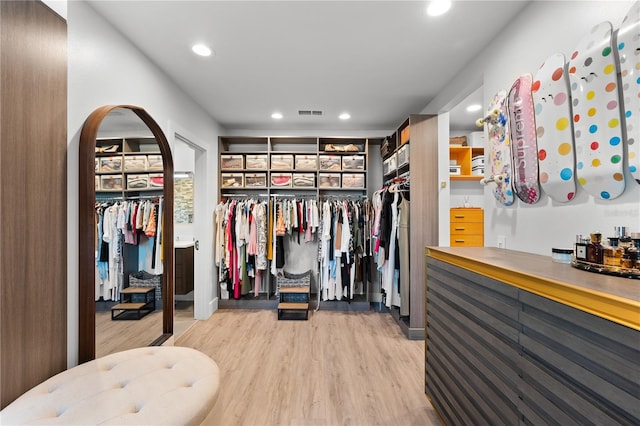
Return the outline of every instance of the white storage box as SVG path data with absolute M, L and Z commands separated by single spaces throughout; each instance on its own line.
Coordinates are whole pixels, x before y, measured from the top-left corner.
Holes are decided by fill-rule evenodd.
M 479 155 L 472 158 L 472 167 L 480 166 L 484 166 L 485 162 L 485 159 L 483 155 Z
M 221 163 L 221 167 L 220 165 L 221 170 L 242 170 L 244 167 L 244 160 L 243 155 L 220 155 Z
M 294 159 L 293 155 L 283 154 L 271 154 L 271 170 L 290 170 L 294 169 Z
M 450 175 L 460 175 L 461 173 L 461 166 L 453 166 L 449 165 Z
M 132 190 L 147 189 L 149 186 L 149 174 L 128 174 L 127 177 L 127 189 Z
M 478 132 L 474 132 L 470 133 L 467 139 L 467 145 L 471 147 L 484 147 L 485 145 L 485 136 L 483 131 L 476 131 Z
M 362 155 L 355 155 L 351 156 L 342 156 L 342 170 L 349 171 L 360 171 L 365 169 L 365 157 Z
M 240 188 L 244 187 L 244 175 L 241 173 L 221 173 L 222 183 L 222 188 Z
M 315 187 L 315 173 L 293 173 L 293 188 L 311 188 Z
M 245 179 L 244 186 L 247 188 L 263 188 L 267 186 L 267 173 L 245 173 Z M 266 157 L 265 160 L 266 162 Z
M 306 170 L 313 171 L 317 170 L 317 164 L 318 160 L 316 155 L 295 155 L 295 170 Z
M 271 173 L 271 179 L 270 177 L 272 187 L 292 187 L 292 173 Z
M 147 169 L 151 171 L 159 170 L 163 170 L 163 166 L 162 155 L 147 155 Z
M 396 154 L 397 158 L 397 167 L 400 167 L 404 165 L 409 163 L 409 153 L 410 145 L 406 144 L 399 148 Z
M 122 156 L 111 156 L 109 157 L 103 157 L 99 158 L 100 164 L 99 168 L 100 172 L 118 172 L 122 171 Z
M 342 175 L 342 188 L 365 188 L 365 173 L 358 173 L 348 174 L 346 173 Z
M 133 155 L 131 156 L 127 155 L 124 160 L 124 171 L 147 171 L 147 155 Z
M 267 170 L 268 166 L 268 159 L 266 154 L 258 154 L 254 155 L 245 155 L 245 168 L 249 170 Z M 266 176 L 265 178 L 265 187 L 266 185 Z
M 149 174 L 149 188 L 163 188 L 164 184 L 164 175 L 161 173 L 152 173 L 154 174 Z
M 100 189 L 104 191 L 117 190 L 123 190 L 123 179 L 122 175 L 101 175 L 100 178 Z
M 341 157 L 337 155 L 319 155 L 319 169 L 325 171 L 323 170 L 330 171 L 341 171 Z
M 396 153 L 387 159 L 383 161 L 383 171 L 384 175 L 386 175 L 395 172 L 397 168 L 397 153 Z
M 341 178 L 340 174 L 324 173 L 319 173 L 319 188 L 341 188 Z

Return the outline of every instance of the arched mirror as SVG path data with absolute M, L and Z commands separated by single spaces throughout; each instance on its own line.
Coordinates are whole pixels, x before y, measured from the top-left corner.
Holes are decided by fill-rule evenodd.
M 86 120 L 80 136 L 79 161 L 79 364 L 105 354 L 138 346 L 160 344 L 173 334 L 174 272 L 173 214 L 174 168 L 171 152 L 166 138 L 159 126 L 143 108 L 127 105 L 114 105 L 97 108 Z M 114 338 L 105 338 L 103 333 L 110 333 Z M 102 342 L 109 341 L 109 345 L 102 348 Z

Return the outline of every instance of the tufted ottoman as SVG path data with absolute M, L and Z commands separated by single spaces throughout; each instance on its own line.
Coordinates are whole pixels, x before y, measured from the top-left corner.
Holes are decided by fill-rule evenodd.
M 184 347 L 157 346 L 132 349 L 105 356 L 59 373 L 25 393 L 0 412 L 0 425 L 29 424 L 54 424 L 77 425 L 114 424 L 121 425 L 177 425 L 200 424 L 212 409 L 217 397 L 219 382 L 219 368 L 213 360 L 199 351 Z

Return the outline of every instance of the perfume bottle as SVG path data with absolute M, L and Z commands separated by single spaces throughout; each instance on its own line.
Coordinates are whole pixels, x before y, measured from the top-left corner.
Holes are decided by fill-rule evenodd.
M 576 235 L 575 252 L 575 256 L 576 260 L 581 261 L 587 261 L 587 251 L 588 239 L 584 238 L 583 235 Z
M 591 238 L 590 242 L 587 246 L 587 261 L 591 263 L 602 264 L 603 262 L 603 248 L 601 244 L 601 239 L 602 237 L 601 233 L 590 233 Z

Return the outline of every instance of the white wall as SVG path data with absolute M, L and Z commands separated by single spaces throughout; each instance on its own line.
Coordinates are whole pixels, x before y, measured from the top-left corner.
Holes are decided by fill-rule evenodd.
M 458 74 L 425 109 L 423 113 L 439 113 L 447 111 L 475 87 L 484 86 L 484 99 L 488 100 L 497 90 L 509 87 L 519 75 L 528 72 L 534 74 L 545 59 L 553 53 L 560 52 L 569 57 L 580 39 L 595 25 L 605 20 L 611 21 L 615 29 L 619 27 L 623 18 L 632 5 L 633 1 L 608 1 L 604 2 L 586 1 L 533 1 L 523 11 L 505 30 Z M 485 246 L 497 246 L 498 236 L 505 236 L 507 248 L 550 256 L 552 247 L 571 247 L 576 234 L 587 234 L 598 229 L 606 235 L 612 234 L 614 225 L 624 225 L 630 227 L 631 232 L 640 232 L 640 185 L 629 180 L 625 191 L 619 198 L 609 201 L 596 200 L 579 187 L 575 200 L 565 204 L 553 201 L 544 194 L 537 204 L 527 205 L 519 201 L 510 207 L 499 206 L 494 199 L 489 185 L 485 190 Z M 477 81 L 480 74 L 484 82 L 470 84 Z
M 78 236 L 77 232 L 78 210 L 78 155 L 79 137 L 84 120 L 99 106 L 111 104 L 130 104 L 144 107 L 163 130 L 171 144 L 177 128 L 189 133 L 190 139 L 207 147 L 206 161 L 210 166 L 207 171 L 207 179 L 210 183 L 205 210 L 212 212 L 215 205 L 217 156 L 217 137 L 222 131 L 216 122 L 188 97 L 162 72 L 85 3 L 80 1 L 70 1 L 68 7 L 68 217 L 68 366 L 77 365 L 78 337 Z M 202 246 L 211 259 L 211 246 L 212 225 L 210 219 L 202 233 Z M 210 285 L 208 293 L 200 296 L 210 299 L 216 298 L 215 285 Z M 216 279 L 211 272 L 211 279 L 214 284 Z

